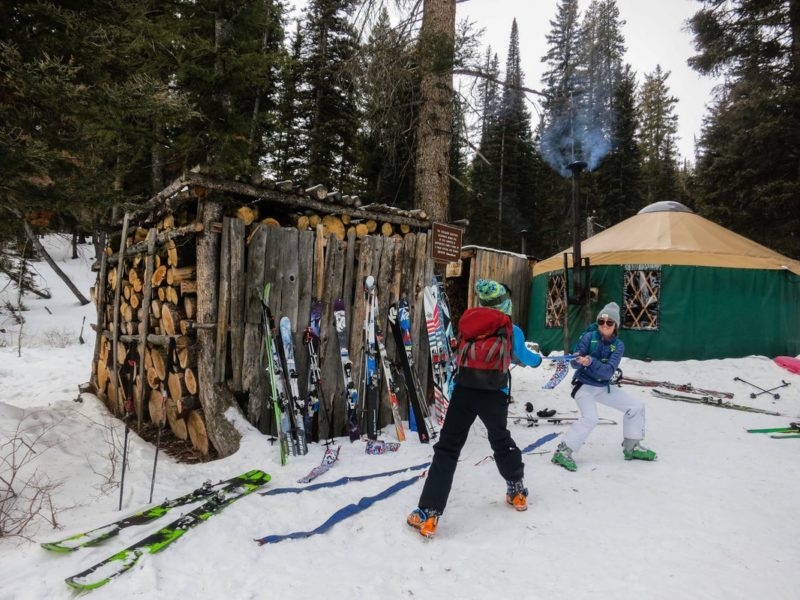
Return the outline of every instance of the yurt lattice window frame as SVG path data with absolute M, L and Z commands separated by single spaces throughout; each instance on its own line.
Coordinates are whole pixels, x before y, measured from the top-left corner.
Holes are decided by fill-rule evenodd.
M 559 328 L 564 327 L 566 286 L 566 280 L 563 272 L 550 273 L 548 280 L 548 286 L 545 317 L 545 328 Z
M 661 278 L 661 268 L 657 265 L 625 265 L 623 273 L 623 292 L 624 308 L 622 318 L 622 325 L 623 329 L 654 331 L 659 329 Z

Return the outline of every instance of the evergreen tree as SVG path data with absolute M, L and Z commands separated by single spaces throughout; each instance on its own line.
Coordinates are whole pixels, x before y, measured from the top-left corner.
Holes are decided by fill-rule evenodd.
M 308 152 L 307 183 L 322 183 L 345 190 L 356 188 L 357 140 L 359 129 L 359 114 L 353 72 L 353 66 L 357 57 L 358 45 L 355 32 L 350 22 L 355 5 L 354 0 L 311 0 L 306 9 L 304 17 L 303 48 L 304 71 L 308 88 L 308 104 L 310 108 L 308 118 Z
M 695 186 L 698 209 L 708 217 L 738 232 L 795 258 L 800 257 L 800 216 L 797 210 L 797 198 L 800 193 L 800 68 L 800 3 L 795 0 L 765 0 L 758 2 L 743 0 L 715 0 L 704 5 L 690 21 L 698 53 L 689 63 L 701 73 L 725 76 L 706 121 L 699 142 Z
M 410 41 L 404 38 L 390 23 L 388 12 L 384 10 L 379 17 L 362 52 L 361 75 L 357 81 L 361 96 L 362 134 L 359 149 L 359 170 L 364 183 L 364 191 L 372 201 L 411 208 L 413 202 L 415 130 L 416 108 L 415 100 L 418 94 L 419 78 L 415 66 L 414 49 Z
M 653 73 L 645 75 L 639 98 L 639 109 L 641 117 L 639 133 L 639 139 L 642 158 L 642 194 L 647 203 L 675 199 L 677 191 L 677 147 L 676 142 L 678 119 L 675 110 L 678 100 L 670 94 L 667 82 L 670 73 L 663 71 L 658 64 Z
M 635 75 L 630 66 L 626 65 L 616 85 L 612 100 L 615 115 L 612 131 L 612 149 L 604 160 L 602 165 L 592 176 L 595 195 L 589 210 L 601 225 L 607 227 L 614 225 L 634 214 L 642 207 L 641 190 L 641 154 L 637 139 L 638 123 L 636 100 L 637 85 Z
M 536 208 L 534 195 L 533 164 L 535 152 L 530 125 L 530 115 L 527 109 L 523 90 L 524 76 L 520 65 L 518 23 L 513 19 L 506 65 L 505 84 L 500 95 L 497 86 L 487 82 L 480 90 L 484 111 L 481 119 L 482 137 L 478 156 L 473 160 L 472 185 L 474 196 L 470 218 L 470 236 L 478 243 L 491 244 L 497 247 L 518 250 L 520 235 L 524 229 L 534 235 L 535 215 Z M 487 54 L 488 73 L 495 78 L 493 71 L 496 67 L 496 57 L 490 62 Z M 496 215 L 494 219 L 487 219 L 488 214 Z
M 304 77 L 302 55 L 303 31 L 298 20 L 292 39 L 289 55 L 282 65 L 280 79 L 280 97 L 278 105 L 278 122 L 273 135 L 274 143 L 272 169 L 280 180 L 291 180 L 302 178 L 301 173 L 305 173 L 308 162 L 308 137 L 309 123 L 303 118 L 309 115 L 308 96 L 304 91 Z

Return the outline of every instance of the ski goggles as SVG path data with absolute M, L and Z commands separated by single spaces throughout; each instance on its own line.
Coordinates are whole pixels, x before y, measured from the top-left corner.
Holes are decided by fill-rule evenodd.
M 601 318 L 596 321 L 599 327 L 600 326 L 605 326 L 614 327 L 616 324 L 614 320 Z

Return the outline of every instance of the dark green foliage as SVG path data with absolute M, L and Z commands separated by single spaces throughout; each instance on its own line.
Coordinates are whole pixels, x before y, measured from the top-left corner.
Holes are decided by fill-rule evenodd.
M 303 105 L 308 111 L 304 119 L 307 124 L 308 149 L 306 167 L 306 179 L 309 184 L 321 183 L 343 190 L 351 190 L 356 187 L 357 145 L 359 126 L 359 114 L 354 74 L 358 45 L 355 32 L 350 20 L 355 4 L 353 0 L 311 0 L 304 14 L 304 24 L 302 36 L 302 55 L 307 97 Z
M 639 140 L 642 158 L 642 193 L 646 204 L 659 201 L 676 199 L 677 190 L 677 144 L 676 140 L 678 118 L 674 111 L 679 99 L 670 95 L 667 80 L 670 74 L 657 66 L 654 72 L 646 75 L 639 97 L 639 109 L 641 117 L 639 132 Z
M 800 194 L 800 12 L 800 4 L 794 0 L 715 0 L 706 4 L 690 21 L 698 54 L 689 61 L 700 72 L 726 76 L 701 133 L 694 189 L 697 196 L 697 208 L 706 216 L 742 234 L 795 258 L 800 257 L 800 212 L 797 208 L 797 199 Z
M 493 81 L 482 83 L 481 96 L 484 111 L 481 122 L 482 137 L 479 149 L 480 155 L 473 159 L 471 178 L 473 194 L 469 215 L 470 223 L 469 240 L 475 243 L 519 251 L 520 238 L 525 230 L 529 239 L 538 235 L 534 173 L 535 151 L 530 128 L 530 114 L 526 106 L 524 93 L 521 89 L 525 79 L 520 66 L 518 27 L 515 19 L 512 24 L 504 85 L 501 91 Z M 491 77 L 496 78 L 497 61 L 486 54 L 487 70 Z
M 362 136 L 360 141 L 359 168 L 366 196 L 372 201 L 411 208 L 415 171 L 414 158 L 417 109 L 419 90 L 419 73 L 412 43 L 391 26 L 387 12 L 383 11 L 362 50 L 361 75 L 358 80 L 362 110 Z M 452 142 L 457 143 L 457 135 Z

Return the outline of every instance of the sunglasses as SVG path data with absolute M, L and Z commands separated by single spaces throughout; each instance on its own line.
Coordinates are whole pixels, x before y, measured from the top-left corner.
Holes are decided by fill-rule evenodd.
M 602 318 L 597 320 L 597 324 L 600 326 L 604 326 L 613 327 L 615 326 L 615 321 L 608 319 L 602 319 Z

